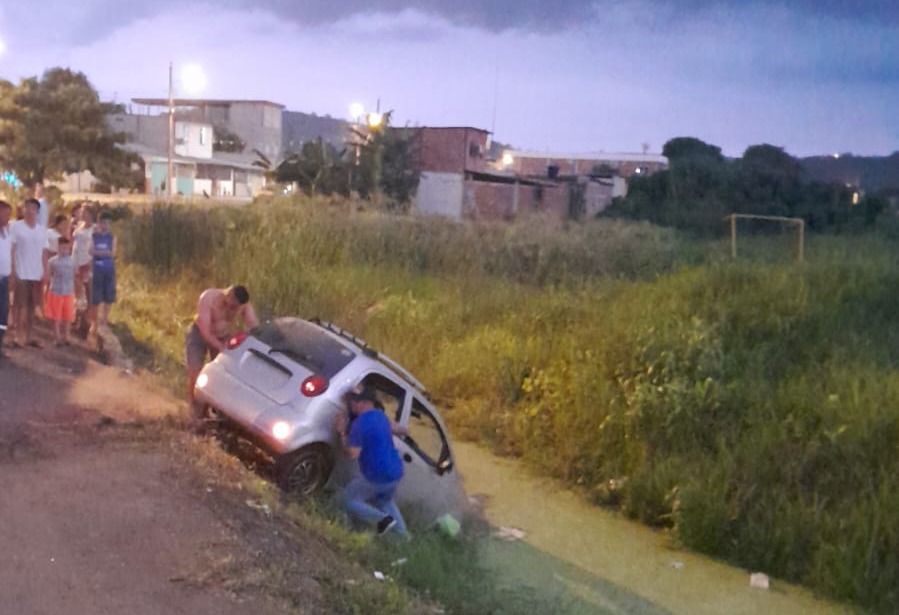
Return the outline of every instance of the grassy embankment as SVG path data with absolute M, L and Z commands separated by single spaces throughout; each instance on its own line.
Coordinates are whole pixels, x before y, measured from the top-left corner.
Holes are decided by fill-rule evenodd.
M 895 403 L 899 389 L 899 313 L 894 298 L 899 276 L 893 243 L 874 237 L 813 237 L 807 246 L 808 263 L 725 262 L 717 246 L 692 244 L 669 232 L 642 225 L 603 222 L 561 230 L 553 225 L 482 227 L 354 214 L 305 203 L 197 213 L 161 209 L 129 222 L 123 237 L 131 263 L 124 277 L 122 308 L 136 337 L 164 355 L 173 373 L 197 292 L 205 283 L 247 282 L 265 314 L 319 315 L 349 328 L 412 369 L 432 390 L 458 434 L 477 439 L 584 490 L 587 496 L 649 523 L 668 526 L 689 547 L 811 586 L 825 594 L 859 603 L 878 613 L 895 613 L 899 600 L 899 411 Z

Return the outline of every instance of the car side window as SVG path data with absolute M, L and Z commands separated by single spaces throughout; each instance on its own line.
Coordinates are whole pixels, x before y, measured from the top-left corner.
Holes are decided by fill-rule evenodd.
M 407 427 L 408 433 L 406 440 L 429 464 L 436 467 L 449 457 L 449 448 L 444 434 L 436 420 L 429 410 L 417 399 L 413 399 L 412 409 Z
M 378 400 L 375 405 L 383 411 L 395 424 L 400 421 L 403 409 L 405 397 L 405 389 L 383 375 L 375 373 L 371 373 L 362 380 L 361 384 L 374 390 Z

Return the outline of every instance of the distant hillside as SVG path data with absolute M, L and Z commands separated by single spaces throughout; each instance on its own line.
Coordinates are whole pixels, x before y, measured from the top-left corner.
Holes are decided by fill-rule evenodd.
M 303 143 L 321 138 L 326 142 L 331 144 L 338 148 L 343 148 L 347 140 L 350 123 L 346 121 L 332 117 L 294 111 L 282 111 L 282 145 L 285 152 L 298 152 Z
M 809 180 L 817 181 L 846 183 L 859 186 L 868 193 L 875 193 L 884 190 L 899 190 L 899 150 L 887 157 L 864 157 L 848 154 L 837 157 L 831 156 L 819 156 L 800 159 L 801 167 Z

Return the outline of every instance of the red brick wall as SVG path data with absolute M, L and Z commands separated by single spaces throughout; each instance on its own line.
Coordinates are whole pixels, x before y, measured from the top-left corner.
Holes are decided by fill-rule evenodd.
M 484 220 L 511 220 L 517 217 L 524 217 L 537 214 L 563 218 L 567 216 L 568 208 L 568 192 L 565 184 L 546 186 L 518 185 L 518 206 L 517 213 L 514 207 L 515 201 L 514 193 L 516 186 L 512 184 L 467 180 L 465 183 L 463 211 L 467 217 Z
M 418 140 L 420 171 L 459 173 L 467 171 L 478 171 L 482 172 L 487 170 L 486 151 L 488 132 L 470 128 L 437 128 L 425 127 L 419 129 Z

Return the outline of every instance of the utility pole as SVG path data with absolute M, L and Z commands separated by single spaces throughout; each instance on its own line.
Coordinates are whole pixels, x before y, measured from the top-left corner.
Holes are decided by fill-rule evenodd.
M 166 193 L 166 203 L 170 203 L 173 193 L 174 195 L 173 186 L 174 175 L 173 168 L 174 140 L 174 109 L 173 86 L 173 63 L 170 61 L 169 70 L 168 109 L 168 145 L 167 168 Z

